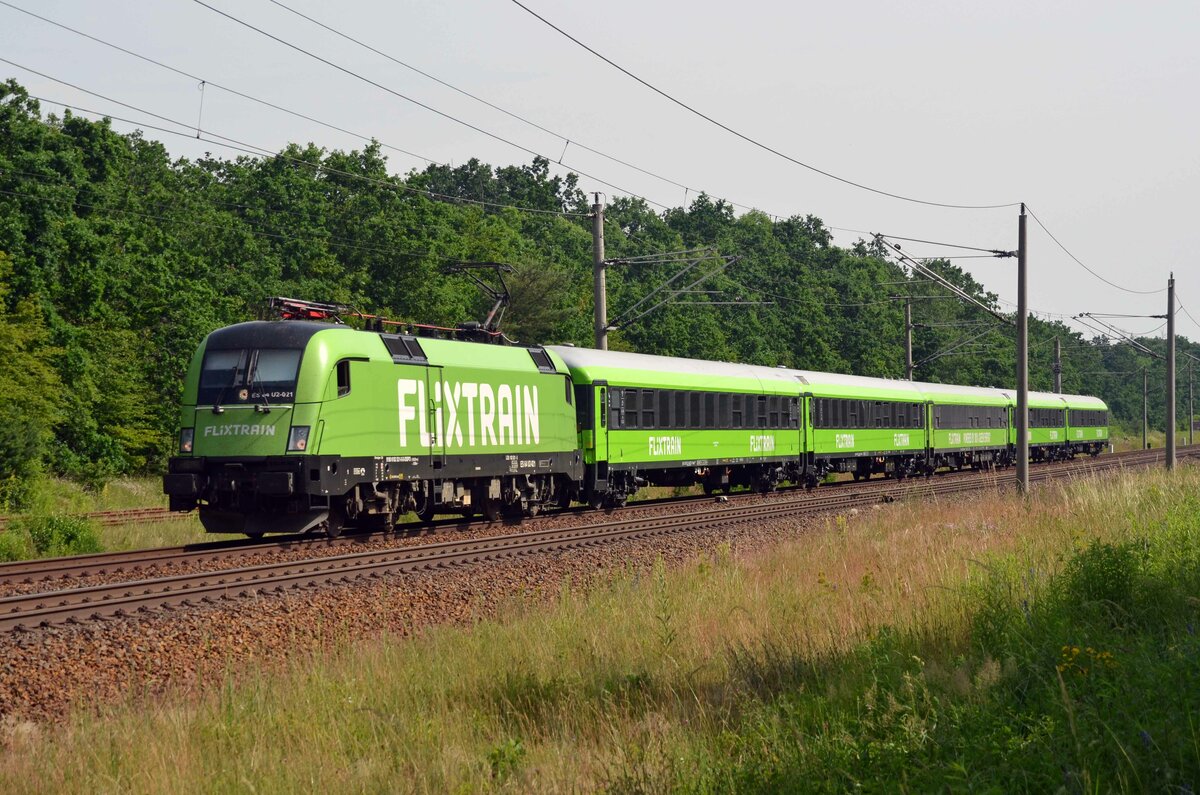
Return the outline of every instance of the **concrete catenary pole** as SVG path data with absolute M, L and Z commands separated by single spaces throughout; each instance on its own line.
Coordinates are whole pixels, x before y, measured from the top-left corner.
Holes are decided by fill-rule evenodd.
M 593 233 L 594 316 L 595 348 L 607 351 L 607 340 L 608 332 L 607 325 L 605 257 L 604 234 L 604 205 L 599 198 L 601 194 L 597 192 L 594 196 L 595 202 L 592 207 Z
M 1175 327 L 1175 281 L 1172 272 L 1168 279 L 1167 335 L 1167 360 L 1166 364 L 1167 376 L 1166 434 L 1166 448 L 1165 465 L 1168 470 L 1174 470 L 1176 465 L 1176 350 Z
M 1054 391 L 1057 395 L 1062 393 L 1062 372 L 1061 345 L 1060 338 L 1056 336 L 1054 339 L 1054 362 L 1053 366 L 1054 384 Z
M 906 298 L 904 306 L 905 318 L 905 374 L 906 380 L 912 381 L 914 367 L 913 363 L 912 340 L 913 324 L 912 326 L 911 298 Z
M 1143 367 L 1143 420 L 1142 449 L 1149 449 L 1148 438 L 1148 369 Z
M 1016 472 L 1018 492 L 1023 495 L 1029 493 L 1029 423 L 1028 400 L 1028 349 L 1027 258 L 1026 213 L 1025 204 L 1021 203 L 1019 221 L 1017 298 L 1017 351 L 1016 378 L 1017 382 L 1016 419 Z

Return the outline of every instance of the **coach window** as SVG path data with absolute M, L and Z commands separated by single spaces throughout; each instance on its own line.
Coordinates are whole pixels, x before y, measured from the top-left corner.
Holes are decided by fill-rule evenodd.
M 658 428 L 663 429 L 668 429 L 672 427 L 670 412 L 672 400 L 672 392 L 669 390 L 658 390 Z
M 732 406 L 731 411 L 732 418 L 731 423 L 732 427 L 736 429 L 740 429 L 744 427 L 743 416 L 743 396 L 740 394 L 732 394 L 731 401 Z
M 727 429 L 731 427 L 731 416 L 732 412 L 731 407 L 732 395 L 728 393 L 722 393 L 718 395 L 718 407 L 719 427 L 723 429 Z
M 622 394 L 624 414 L 622 427 L 627 428 L 638 428 L 638 405 L 639 391 L 635 389 L 624 389 Z
M 702 402 L 700 392 L 688 392 L 688 405 L 689 409 L 688 416 L 688 427 L 694 429 L 700 428 L 702 423 Z
M 599 417 L 600 427 L 605 428 L 607 424 L 607 390 L 603 387 L 599 389 L 600 394 Z
M 642 390 L 641 395 L 641 428 L 648 429 L 656 428 L 655 415 L 656 396 L 653 390 Z

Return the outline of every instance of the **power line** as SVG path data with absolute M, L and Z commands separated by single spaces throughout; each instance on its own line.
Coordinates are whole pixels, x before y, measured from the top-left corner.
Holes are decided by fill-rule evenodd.
M 1193 323 L 1195 325 L 1200 329 L 1200 322 L 1197 322 L 1195 318 L 1189 312 L 1179 299 L 1178 290 L 1176 293 L 1176 302 L 1178 307 Z
M 898 240 L 933 245 L 937 246 L 982 252 L 986 252 L 990 255 L 996 257 L 1010 257 L 1014 254 L 1009 251 L 972 246 L 917 239 L 885 234 L 879 234 L 879 237 L 891 240 Z
M 711 117 L 644 80 L 605 56 L 540 15 L 518 0 L 512 0 L 513 3 L 552 29 L 627 76 L 692 114 L 761 149 L 806 169 L 842 183 L 883 196 L 918 204 L 955 209 L 997 209 L 1017 206 L 1019 202 L 1001 204 L 979 205 L 956 204 L 928 201 L 886 191 L 844 178 L 797 159 L 755 139 Z
M 926 266 L 904 253 L 898 244 L 885 242 L 880 235 L 876 239 L 883 245 L 888 246 L 895 250 L 900 259 L 908 264 L 912 271 L 936 282 L 965 302 L 982 310 L 1003 323 L 1014 326 L 1014 321 L 1004 316 L 978 298 L 959 287 Z M 1010 256 L 1007 252 L 1003 256 Z
M 268 101 L 193 74 L 51 19 L 19 7 L 4 0 L 0 0 L 0 4 L 54 26 L 181 76 L 220 90 L 247 100 L 368 142 L 375 139 Z M 420 154 L 383 142 L 379 142 L 381 146 L 417 159 L 433 164 L 444 165 L 435 160 Z
M 640 198 L 647 202 L 665 210 L 670 208 L 666 205 L 647 198 L 570 165 L 554 159 L 523 145 L 419 101 L 378 82 L 279 37 L 199 0 L 192 0 L 197 4 L 211 11 L 274 41 L 368 84 L 448 120 L 531 155 L 542 158 L 550 162 L 556 162 L 568 169 L 608 187 L 626 194 Z
M 681 189 L 687 192 L 719 197 L 717 193 L 693 187 L 583 143 L 569 135 L 551 129 L 522 115 L 509 110 L 402 60 L 359 39 L 288 6 L 279 0 L 268 0 L 273 4 L 336 36 L 353 43 L 400 66 L 429 79 L 455 92 L 558 139 L 564 143 L 563 154 L 571 145 Z M 763 212 L 759 207 L 724 199 L 732 206 L 743 210 Z M 773 218 L 780 218 L 778 214 L 766 213 Z
M 240 98 L 370 143 L 375 141 L 382 147 L 431 164 L 445 166 L 449 165 L 432 158 L 281 105 L 200 76 L 8 2 L 0 0 L 0 4 L 38 20 L 206 86 L 214 88 Z M 689 186 L 587 145 L 504 108 L 392 56 L 275 0 L 269 1 L 288 11 L 459 93 L 579 148 L 658 179 L 691 193 L 713 196 L 741 210 L 766 212 L 755 206 L 720 198 L 717 193 Z M 864 230 L 824 225 L 826 230 L 866 235 L 872 234 Z M 561 157 L 555 163 L 594 179 L 590 176 L 561 162 Z M 775 213 L 765 213 L 777 222 L 786 217 Z M 633 194 L 629 194 L 660 207 L 665 206 Z
M 286 5 L 278 0 L 268 0 L 273 4 L 341 38 L 351 42 L 398 65 L 410 70 L 460 94 L 523 123 L 557 138 L 564 142 L 567 146 L 574 146 L 667 183 L 684 190 L 698 193 L 705 192 L 679 182 L 589 146 L 565 134 L 551 129 L 520 114 L 511 111 L 477 95 L 397 58 L 365 42 Z M 729 202 L 735 206 L 749 210 L 752 206 Z
M 1117 289 L 1130 294 L 1147 295 L 1165 292 L 1166 288 L 1151 290 L 1138 290 L 1125 287 L 1108 279 L 1092 269 L 1065 247 L 1032 210 L 1027 204 L 1026 211 L 1061 250 L 1093 276 L 1107 284 Z
M 283 4 L 277 0 L 269 0 L 274 4 L 312 23 L 461 94 L 557 138 L 569 144 L 696 194 L 717 195 L 710 192 L 685 185 L 669 178 L 589 146 L 510 111 L 386 53 Z M 244 99 L 368 142 L 376 139 L 238 90 L 191 73 L 15 5 L 4 0 L 0 0 L 0 4 L 44 22 L 186 78 Z M 380 141 L 381 146 L 432 164 L 447 165 L 432 158 Z M 748 205 L 727 200 L 732 206 L 747 210 L 758 209 Z M 562 166 L 561 157 L 556 162 Z

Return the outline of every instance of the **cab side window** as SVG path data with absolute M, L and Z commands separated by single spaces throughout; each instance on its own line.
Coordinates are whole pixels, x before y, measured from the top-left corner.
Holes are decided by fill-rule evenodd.
M 350 377 L 350 360 L 342 360 L 337 363 L 336 368 L 337 390 L 337 397 L 340 398 L 349 394 L 351 388 Z

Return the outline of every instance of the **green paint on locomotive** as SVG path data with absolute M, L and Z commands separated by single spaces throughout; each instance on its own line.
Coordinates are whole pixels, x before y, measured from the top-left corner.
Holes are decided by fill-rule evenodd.
M 291 455 L 385 456 L 416 460 L 447 456 L 462 457 L 527 453 L 572 452 L 577 448 L 569 376 L 560 361 L 547 357 L 550 367 L 540 371 L 527 349 L 423 338 L 418 343 L 428 361 L 394 361 L 380 334 L 333 326 L 314 333 L 300 352 L 292 397 L 286 402 L 263 401 L 252 383 L 237 384 L 202 401 L 202 372 L 208 347 L 202 344 L 193 357 L 185 385 L 180 427 L 194 429 L 192 456 L 227 458 Z M 305 443 L 288 448 L 293 428 L 308 428 Z

